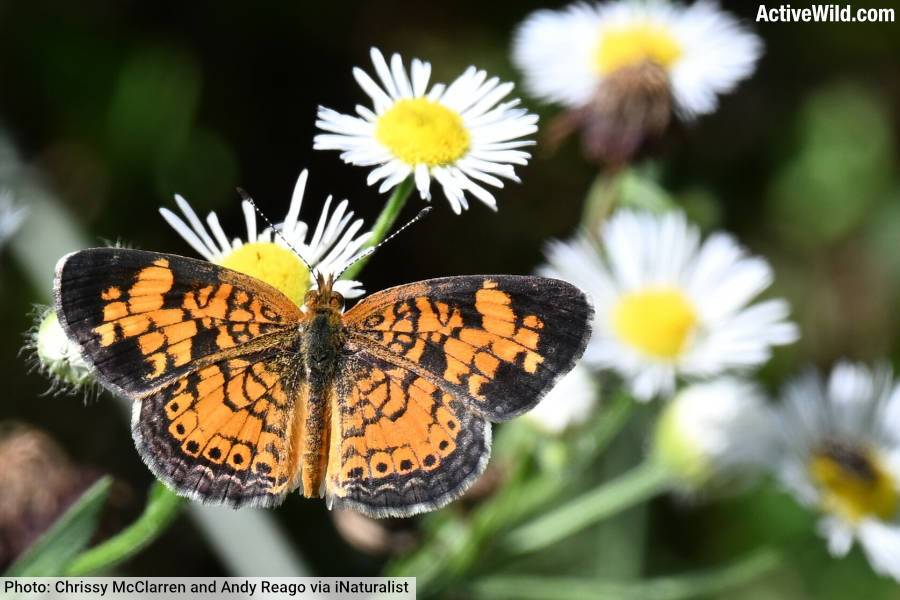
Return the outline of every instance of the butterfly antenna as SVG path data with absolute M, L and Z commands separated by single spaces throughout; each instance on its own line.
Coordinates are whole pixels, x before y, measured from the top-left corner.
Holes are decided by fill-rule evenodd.
M 307 268 L 310 273 L 313 273 L 314 269 L 306 260 L 295 246 L 288 241 L 282 234 L 258 207 L 255 203 L 250 195 L 242 188 L 238 187 L 237 191 L 244 201 L 248 202 L 265 223 L 270 230 L 289 248 L 297 255 Z
M 405 224 L 379 243 L 362 251 L 350 260 L 344 268 L 335 278 L 337 281 L 349 267 L 358 262 L 365 259 L 381 247 L 389 242 L 405 230 L 426 216 L 432 209 L 432 207 L 426 207 L 420 210 L 418 214 Z

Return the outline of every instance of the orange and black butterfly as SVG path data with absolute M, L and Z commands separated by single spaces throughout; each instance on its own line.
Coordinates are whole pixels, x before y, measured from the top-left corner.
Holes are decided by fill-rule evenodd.
M 446 277 L 404 285 L 372 294 L 344 314 L 342 297 L 332 290 L 332 281 L 322 276 L 301 307 L 265 282 L 211 263 L 173 255 L 116 248 L 77 251 L 58 262 L 55 286 L 56 306 L 61 323 L 106 388 L 135 401 L 132 428 L 138 451 L 155 475 L 180 494 L 205 503 L 268 506 L 280 504 L 288 492 L 300 487 L 305 497 L 326 497 L 330 506 L 347 507 L 372 516 L 406 516 L 441 507 L 460 495 L 485 468 L 490 452 L 491 422 L 504 421 L 531 409 L 582 354 L 589 336 L 592 308 L 582 292 L 570 284 L 542 277 L 502 275 Z

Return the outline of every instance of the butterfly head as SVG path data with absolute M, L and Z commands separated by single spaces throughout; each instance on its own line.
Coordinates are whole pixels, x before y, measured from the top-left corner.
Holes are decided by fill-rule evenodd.
M 333 274 L 316 271 L 315 276 L 317 285 L 316 289 L 312 289 L 307 292 L 305 297 L 304 306 L 305 311 L 313 313 L 330 312 L 342 313 L 344 306 L 344 297 L 333 289 L 334 283 L 334 278 Z

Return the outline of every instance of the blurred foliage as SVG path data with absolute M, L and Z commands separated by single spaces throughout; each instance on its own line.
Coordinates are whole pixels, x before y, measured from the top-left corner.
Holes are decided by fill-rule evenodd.
M 112 481 L 110 477 L 104 477 L 93 485 L 12 565 L 4 572 L 4 576 L 19 577 L 40 577 L 58 575 L 64 572 L 67 566 L 80 551 L 85 548 L 96 532 L 102 510 L 107 498 Z
M 900 191 L 900 184 L 892 168 L 897 160 L 891 128 L 890 115 L 877 95 L 855 86 L 839 84 L 814 93 L 800 111 L 797 120 L 797 144 L 792 156 L 775 176 L 770 201 L 773 220 L 785 241 L 814 251 L 823 245 L 832 244 L 861 226 L 878 206 Z
M 94 243 L 119 239 L 137 247 L 188 254 L 189 249 L 156 213 L 177 191 L 202 212 L 215 208 L 228 232 L 241 233 L 242 221 L 234 185 L 248 188 L 268 215 L 282 215 L 298 171 L 312 168 L 303 215 L 316 215 L 327 193 L 352 199 L 354 208 L 372 223 L 386 199 L 365 185 L 365 171 L 341 164 L 333 154 L 312 152 L 315 108 L 320 103 L 345 111 L 364 98 L 350 75 L 353 65 L 366 65 L 369 45 L 432 61 L 437 79 L 451 77 L 472 62 L 504 78 L 517 78 L 507 58 L 512 27 L 542 3 L 531 1 L 493 6 L 471 1 L 424 4 L 394 0 L 376 3 L 325 2 L 311 9 L 302 3 L 217 4 L 215 10 L 200 4 L 90 2 L 85 4 L 0 3 L 0 122 L 20 151 L 30 173 L 52 190 Z M 704 227 L 726 227 L 775 264 L 778 279 L 771 294 L 788 296 L 804 335 L 799 345 L 780 351 L 762 374 L 771 388 L 808 359 L 825 365 L 839 356 L 867 359 L 898 352 L 900 173 L 897 149 L 900 97 L 900 41 L 895 24 L 782 24 L 756 26 L 768 49 L 756 75 L 723 101 L 720 111 L 675 131 L 628 189 L 636 204 L 655 203 L 664 189 Z M 497 567 L 491 575 L 512 577 L 510 584 L 483 582 L 482 594 L 510 587 L 522 573 L 593 578 L 576 584 L 598 589 L 598 577 L 659 576 L 729 564 L 762 544 L 775 543 L 789 548 L 785 564 L 742 589 L 708 596 L 735 598 L 895 598 L 896 585 L 875 577 L 858 549 L 842 561 L 831 560 L 807 512 L 769 485 L 747 495 L 711 504 L 662 498 L 581 533 L 563 544 Z M 486 272 L 529 273 L 540 261 L 543 242 L 574 230 L 596 172 L 579 157 L 575 143 L 550 156 L 538 147 L 534 162 L 521 172 L 523 185 L 510 184 L 498 195 L 500 210 L 495 214 L 479 206 L 457 219 L 439 197 L 430 219 L 375 255 L 363 274 L 367 290 L 438 275 Z M 41 396 L 48 383 L 26 372 L 18 354 L 32 304 L 49 290 L 35 290 L 8 252 L 1 255 L 0 358 L 7 392 L 0 416 L 38 424 L 54 435 L 73 457 L 113 475 L 131 489 L 124 511 L 132 522 L 142 510 L 142 493 L 154 480 L 135 452 L 127 426 L 107 399 L 85 406 L 78 398 Z M 463 501 L 421 522 L 426 533 L 439 529 L 444 540 L 474 526 L 480 537 L 475 548 L 459 548 L 459 565 L 482 559 L 497 528 L 571 498 L 635 465 L 645 442 L 640 417 L 614 440 L 599 466 L 573 472 L 559 467 L 575 462 L 598 432 L 588 429 L 565 444 L 532 434 L 531 487 L 491 498 L 474 524 Z M 291 498 L 276 513 L 290 536 L 320 575 L 378 574 L 390 558 L 362 554 L 338 537 L 324 503 Z M 219 573 L 223 570 L 192 526 L 171 531 L 121 570 L 129 575 Z M 752 22 L 757 4 L 728 6 Z M 524 101 L 545 118 L 555 110 Z M 421 206 L 414 197 L 405 214 Z

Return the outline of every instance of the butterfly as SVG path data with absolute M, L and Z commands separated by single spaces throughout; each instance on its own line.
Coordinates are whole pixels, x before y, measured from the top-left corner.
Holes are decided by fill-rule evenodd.
M 54 301 L 61 324 L 106 389 L 134 401 L 132 431 L 138 452 L 153 473 L 178 494 L 206 503 L 240 506 L 276 506 L 297 487 L 307 497 L 325 497 L 329 507 L 349 508 L 373 517 L 406 516 L 442 507 L 463 493 L 486 468 L 490 452 L 491 423 L 507 420 L 532 408 L 583 353 L 588 339 L 593 310 L 586 296 L 575 286 L 550 278 L 506 275 L 445 277 L 403 285 L 369 295 L 346 312 L 330 276 L 320 275 L 301 307 L 266 282 L 211 263 L 169 254 L 118 248 L 97 248 L 70 253 L 57 264 Z

